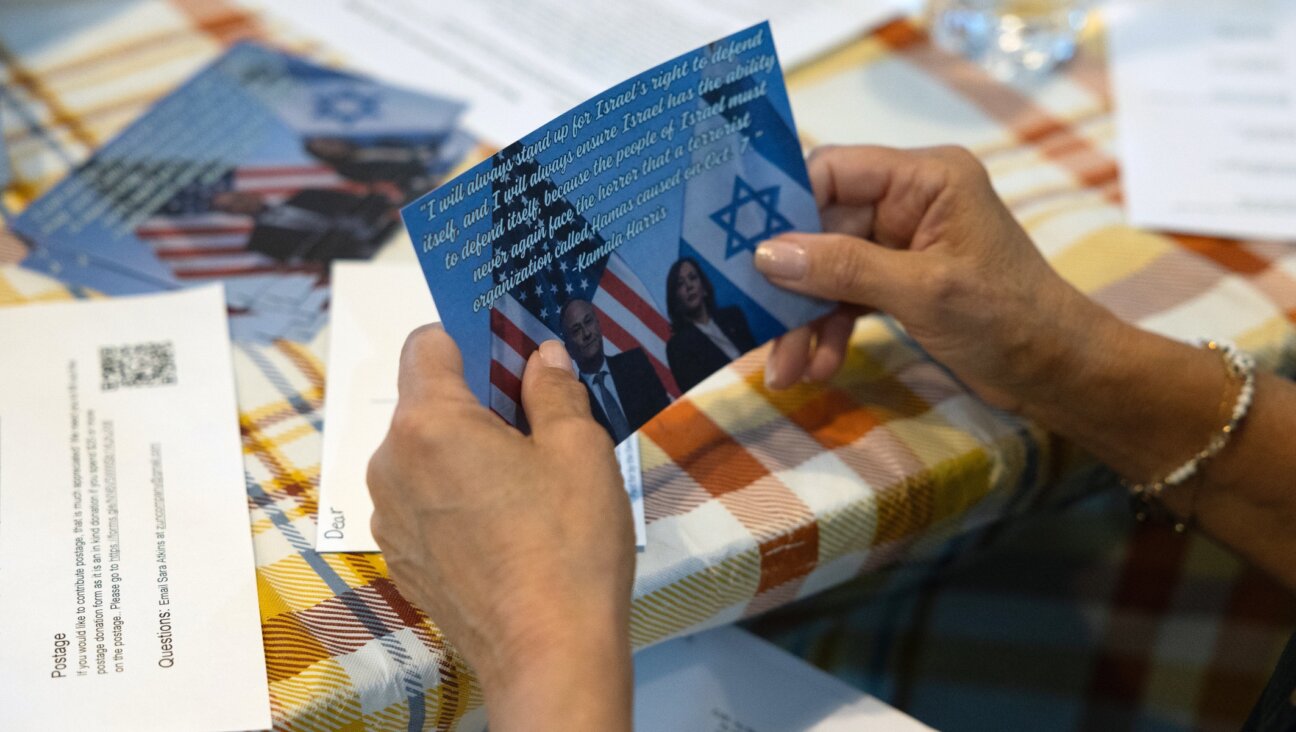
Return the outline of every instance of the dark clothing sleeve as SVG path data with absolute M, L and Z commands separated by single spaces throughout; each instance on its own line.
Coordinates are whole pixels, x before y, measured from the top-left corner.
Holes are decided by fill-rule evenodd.
M 673 376 L 682 391 L 687 391 L 730 362 L 728 356 L 703 333 L 690 323 L 673 332 L 667 344 L 667 360 Z M 715 315 L 715 321 L 725 335 L 742 354 L 751 350 L 756 346 L 745 316 L 740 308 L 731 306 L 719 310 Z
M 248 237 L 247 250 L 259 252 L 282 262 L 317 262 L 326 264 L 336 258 L 368 258 L 375 252 L 394 223 L 383 221 L 391 209 L 391 205 L 384 197 L 376 195 L 358 196 L 347 192 L 321 189 L 304 189 L 291 196 L 284 205 L 332 217 L 349 216 L 372 226 L 371 236 L 357 238 L 355 232 L 340 228 L 323 231 L 303 231 L 278 225 L 269 225 L 259 222 Z
M 667 358 L 669 367 L 680 390 L 686 392 L 726 362 L 723 353 L 691 324 L 672 334 L 667 344 Z
M 743 311 L 739 307 L 731 306 L 732 307 L 721 308 L 717 314 L 717 320 L 720 324 L 722 330 L 740 352 L 745 353 L 755 348 L 756 344 Z
M 1243 732 L 1296 732 L 1296 634 L 1288 644 L 1265 690 L 1247 722 L 1242 728 Z
M 619 399 L 631 430 L 636 430 L 670 404 L 670 399 L 661 381 L 642 349 L 634 348 L 609 358 L 608 365 L 617 389 Z

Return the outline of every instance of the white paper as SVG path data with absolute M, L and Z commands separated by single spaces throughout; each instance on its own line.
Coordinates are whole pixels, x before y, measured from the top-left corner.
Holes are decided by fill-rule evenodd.
M 508 144 L 593 95 L 665 60 L 769 18 L 784 68 L 793 68 L 914 5 L 912 0 L 717 0 L 706 4 L 680 0 L 646 3 L 587 0 L 476 0 L 472 2 L 432 3 L 415 0 L 319 0 L 307 4 L 293 0 L 242 0 L 253 7 L 270 11 L 340 52 L 349 66 L 408 87 L 461 97 L 470 102 L 465 124 L 497 145 Z
M 387 433 L 397 400 L 397 379 L 401 349 L 410 332 L 420 326 L 440 320 L 418 264 L 385 264 L 339 261 L 332 265 L 330 319 L 317 543 L 319 552 L 378 552 L 369 524 L 373 509 L 366 482 L 367 463 Z
M 373 509 L 366 483 L 367 462 L 387 433 L 396 404 L 399 357 L 404 342 L 413 329 L 440 319 L 417 263 L 376 263 L 338 261 L 333 265 L 328 364 L 317 540 L 316 547 L 319 552 L 378 552 L 369 524 Z M 644 522 L 641 475 L 637 440 L 629 439 L 616 450 L 632 505 L 638 546 L 644 546 Z
M 646 548 L 646 521 L 643 497 L 643 480 L 639 436 L 637 431 L 615 447 L 615 456 L 620 466 L 624 486 L 631 504 L 632 518 L 634 525 L 637 551 L 643 552 Z
M 1280 0 L 1221 2 L 1214 0 L 1144 0 L 1120 2 L 1106 9 L 1124 188 L 1131 223 L 1145 227 L 1227 236 L 1296 240 L 1296 3 Z
M 922 732 L 928 727 L 776 647 L 735 627 L 725 627 L 666 642 L 635 655 L 635 700 L 634 729 L 644 732 L 808 732 Z
M 0 361 L 0 600 L 0 729 L 191 730 L 263 729 L 271 723 L 224 293 L 218 285 L 169 294 L 109 300 L 0 308 L 0 331 L 5 351 Z

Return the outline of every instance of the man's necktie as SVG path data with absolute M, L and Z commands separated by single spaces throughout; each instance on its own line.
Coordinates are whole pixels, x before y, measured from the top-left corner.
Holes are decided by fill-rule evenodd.
M 616 398 L 605 384 L 605 378 L 610 376 L 607 371 L 601 371 L 595 376 L 594 380 L 599 392 L 599 396 L 610 425 L 614 434 L 614 441 L 620 444 L 631 432 L 628 422 Z

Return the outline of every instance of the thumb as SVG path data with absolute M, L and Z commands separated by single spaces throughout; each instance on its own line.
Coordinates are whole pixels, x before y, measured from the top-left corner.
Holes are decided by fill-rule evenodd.
M 533 435 L 541 436 L 558 424 L 570 420 L 584 420 L 599 431 L 603 431 L 592 418 L 586 390 L 574 374 L 571 360 L 560 340 L 550 340 L 541 344 L 528 360 L 523 374 L 521 394 L 524 409 Z
M 755 266 L 771 283 L 792 291 L 824 299 L 865 306 L 894 313 L 912 295 L 916 272 L 913 254 L 887 248 L 863 239 L 835 233 L 794 233 L 767 240 L 756 249 Z
M 398 379 L 398 394 L 402 403 L 438 407 L 450 401 L 475 401 L 464 380 L 462 357 L 456 344 L 438 322 L 417 328 L 408 336 L 400 355 Z

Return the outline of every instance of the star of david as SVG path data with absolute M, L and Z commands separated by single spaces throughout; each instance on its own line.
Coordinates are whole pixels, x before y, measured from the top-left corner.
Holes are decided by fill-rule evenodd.
M 337 91 L 320 95 L 315 98 L 315 107 L 314 112 L 317 119 L 332 119 L 349 126 L 365 118 L 378 116 L 379 100 L 377 96 L 364 94 L 353 89 L 342 89 Z
M 710 215 L 711 219 L 726 232 L 725 258 L 730 258 L 746 250 L 754 252 L 759 243 L 780 233 L 792 230 L 794 226 L 777 210 L 780 187 L 776 185 L 756 190 L 740 177 L 735 176 L 731 202 Z

